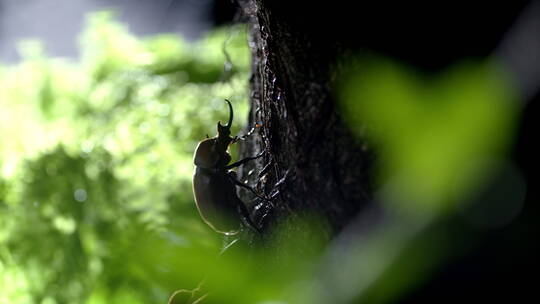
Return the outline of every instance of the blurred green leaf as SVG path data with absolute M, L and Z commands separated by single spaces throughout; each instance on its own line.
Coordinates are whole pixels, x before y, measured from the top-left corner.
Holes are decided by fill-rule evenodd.
M 456 209 L 455 205 L 477 188 L 490 173 L 496 163 L 503 157 L 513 133 L 513 126 L 518 110 L 517 98 L 503 69 L 494 62 L 463 62 L 438 75 L 425 75 L 390 60 L 374 56 L 359 61 L 356 71 L 342 85 L 341 97 L 343 110 L 352 128 L 360 134 L 368 137 L 381 154 L 380 178 L 399 187 L 397 191 L 404 199 L 392 200 L 392 203 L 405 204 L 397 207 L 410 210 L 414 213 L 430 212 L 443 212 Z
M 425 280 L 439 265 L 452 256 L 465 251 L 481 233 L 464 232 L 451 221 L 470 204 L 505 165 L 506 154 L 511 142 L 520 108 L 510 75 L 493 59 L 464 61 L 436 74 L 428 74 L 383 57 L 364 55 L 348 65 L 350 74 L 341 82 L 338 90 L 341 110 L 352 129 L 367 142 L 368 148 L 376 151 L 380 190 L 374 200 L 382 205 L 381 222 L 364 231 L 362 236 L 350 239 L 348 244 L 336 246 L 332 258 L 327 261 L 328 274 L 326 279 L 337 283 L 333 294 L 343 303 L 392 303 L 398 300 L 400 295 Z M 514 202 L 512 196 L 521 193 L 512 189 L 506 193 L 510 205 Z M 338 265 L 349 271 L 338 273 Z M 340 246 L 351 247 L 345 251 Z

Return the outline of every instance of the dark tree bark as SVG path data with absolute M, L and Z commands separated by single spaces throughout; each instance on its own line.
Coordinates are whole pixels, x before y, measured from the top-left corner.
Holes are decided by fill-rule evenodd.
M 269 216 L 258 220 L 264 223 L 266 229 L 278 226 L 285 219 L 293 219 L 285 229 L 295 230 L 294 217 L 313 216 L 320 220 L 316 233 L 322 233 L 329 237 L 339 231 L 370 201 L 373 190 L 371 179 L 372 156 L 362 141 L 352 134 L 339 113 L 332 92 L 332 66 L 340 51 L 336 43 L 326 39 L 314 39 L 311 32 L 290 23 L 286 15 L 281 14 L 281 7 L 272 7 L 265 1 L 241 1 L 242 7 L 248 16 L 253 60 L 250 124 L 262 123 L 258 134 L 245 142 L 242 152 L 244 156 L 257 154 L 264 148 L 267 152 L 263 159 L 242 170 L 244 180 L 249 171 L 256 172 L 247 178 L 252 184 L 258 181 L 257 173 L 262 171 L 266 164 L 269 170 L 259 183 L 266 196 L 279 192 L 273 201 L 274 208 Z
M 484 58 L 491 55 L 505 32 L 509 28 L 528 1 L 483 4 L 466 1 L 440 1 L 429 4 L 417 2 L 390 3 L 381 1 L 362 2 L 337 0 L 324 2 L 301 0 L 284 2 L 277 0 L 237 0 L 248 22 L 253 64 L 251 83 L 251 110 L 249 119 L 250 127 L 261 122 L 262 128 L 242 144 L 241 156 L 252 156 L 266 148 L 267 153 L 263 158 L 249 164 L 240 170 L 240 176 L 251 184 L 259 182 L 260 188 L 267 196 L 280 190 L 273 202 L 275 209 L 263 219 L 264 210 L 254 210 L 254 214 L 264 226 L 261 244 L 267 244 L 269 232 L 284 222 L 284 232 L 295 232 L 295 237 L 303 227 L 295 220 L 304 215 L 316 215 L 324 220 L 315 233 L 323 232 L 329 240 L 358 216 L 369 221 L 374 217 L 385 217 L 380 212 L 366 214 L 366 210 L 373 210 L 371 200 L 376 190 L 372 175 L 377 153 L 369 148 L 364 140 L 351 133 L 338 109 L 333 89 L 343 70 L 342 59 L 367 49 L 398 59 L 426 72 L 435 72 L 463 58 Z M 496 256 L 506 244 L 496 237 L 477 254 L 451 264 L 428 284 L 404 299 L 437 300 L 441 292 L 447 294 L 479 287 L 478 282 L 484 282 L 485 291 L 504 284 L 498 281 L 498 276 L 478 272 L 472 276 L 475 283 L 463 283 L 463 273 L 468 273 L 471 264 L 486 268 L 498 273 L 492 263 L 486 262 L 486 258 Z M 241 192 L 242 199 L 253 207 L 258 203 L 246 190 Z M 257 175 L 269 163 L 269 172 L 259 181 Z M 274 186 L 285 177 L 282 186 Z
M 305 214 L 315 215 L 324 221 L 320 228 L 327 227 L 327 236 L 331 238 L 369 205 L 376 187 L 372 175 L 376 152 L 372 151 L 364 140 L 351 132 L 337 107 L 334 86 L 345 70 L 341 63 L 350 55 L 363 52 L 365 48 L 400 59 L 428 71 L 435 71 L 465 56 L 488 56 L 496 46 L 503 32 L 515 18 L 527 1 L 517 1 L 511 5 L 490 5 L 490 14 L 485 14 L 486 7 L 481 4 L 473 4 L 463 1 L 439 2 L 432 4 L 408 2 L 402 4 L 378 2 L 363 2 L 359 8 L 355 1 L 336 0 L 331 2 L 262 0 L 237 0 L 248 21 L 253 64 L 251 83 L 251 98 L 250 127 L 259 122 L 262 126 L 257 134 L 244 142 L 241 151 L 242 156 L 255 155 L 263 149 L 267 151 L 266 157 L 240 170 L 241 177 L 252 184 L 258 182 L 265 194 L 269 195 L 279 189 L 279 195 L 275 196 L 273 212 L 263 220 L 266 228 L 275 227 L 281 220 Z M 257 175 L 269 163 L 270 169 L 263 179 L 258 180 Z M 285 176 L 285 181 L 276 189 L 275 184 Z M 242 193 L 244 201 L 249 201 L 249 193 Z M 294 223 L 288 229 L 294 229 Z

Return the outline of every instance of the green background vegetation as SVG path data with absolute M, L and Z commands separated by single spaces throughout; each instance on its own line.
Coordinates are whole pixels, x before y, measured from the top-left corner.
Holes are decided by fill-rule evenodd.
M 233 132 L 239 133 L 247 117 L 247 83 L 249 58 L 244 27 L 216 30 L 195 43 L 188 43 L 175 35 L 162 35 L 141 40 L 131 34 L 108 13 L 90 16 L 86 30 L 80 36 L 81 59 L 77 62 L 46 57 L 37 42 L 26 42 L 21 45 L 23 60 L 17 65 L 0 67 L 0 303 L 105 303 L 164 303 L 181 282 L 165 275 L 173 265 L 157 265 L 154 260 L 141 258 L 145 237 L 163 241 L 171 252 L 183 248 L 213 248 L 218 240 L 199 218 L 193 203 L 191 187 L 192 155 L 197 142 L 207 134 L 214 135 L 217 120 L 227 120 L 228 110 L 224 98 L 231 100 L 236 112 Z M 232 69 L 224 71 L 224 47 L 233 63 Z

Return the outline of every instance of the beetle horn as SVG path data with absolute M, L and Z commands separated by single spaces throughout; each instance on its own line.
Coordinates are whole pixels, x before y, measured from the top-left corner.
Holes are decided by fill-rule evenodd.
M 219 121 L 218 123 L 218 127 L 219 129 L 224 128 L 230 129 L 232 124 L 233 118 L 233 109 L 230 101 L 226 99 L 225 100 L 229 107 L 230 114 L 228 124 L 224 126 L 223 127 Z
M 232 124 L 233 118 L 233 109 L 230 101 L 226 99 L 225 100 L 227 103 L 228 104 L 230 113 L 229 120 L 226 127 L 230 128 Z

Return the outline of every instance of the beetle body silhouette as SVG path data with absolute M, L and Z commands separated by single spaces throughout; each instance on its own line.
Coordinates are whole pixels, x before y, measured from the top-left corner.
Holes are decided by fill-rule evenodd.
M 235 173 L 229 170 L 254 158 L 249 158 L 230 165 L 231 157 L 227 150 L 230 144 L 236 141 L 237 137 L 233 138 L 230 135 L 230 130 L 233 118 L 233 111 L 231 103 L 227 100 L 230 113 L 228 124 L 223 127 L 219 121 L 217 127 L 218 134 L 214 137 L 205 139 L 199 143 L 195 151 L 194 158 L 195 169 L 193 177 L 193 188 L 194 196 L 197 208 L 202 218 L 211 228 L 220 233 L 231 235 L 238 232 L 241 224 L 244 220 L 248 226 L 257 230 L 251 219 L 248 211 L 245 205 L 236 194 L 235 179 Z

